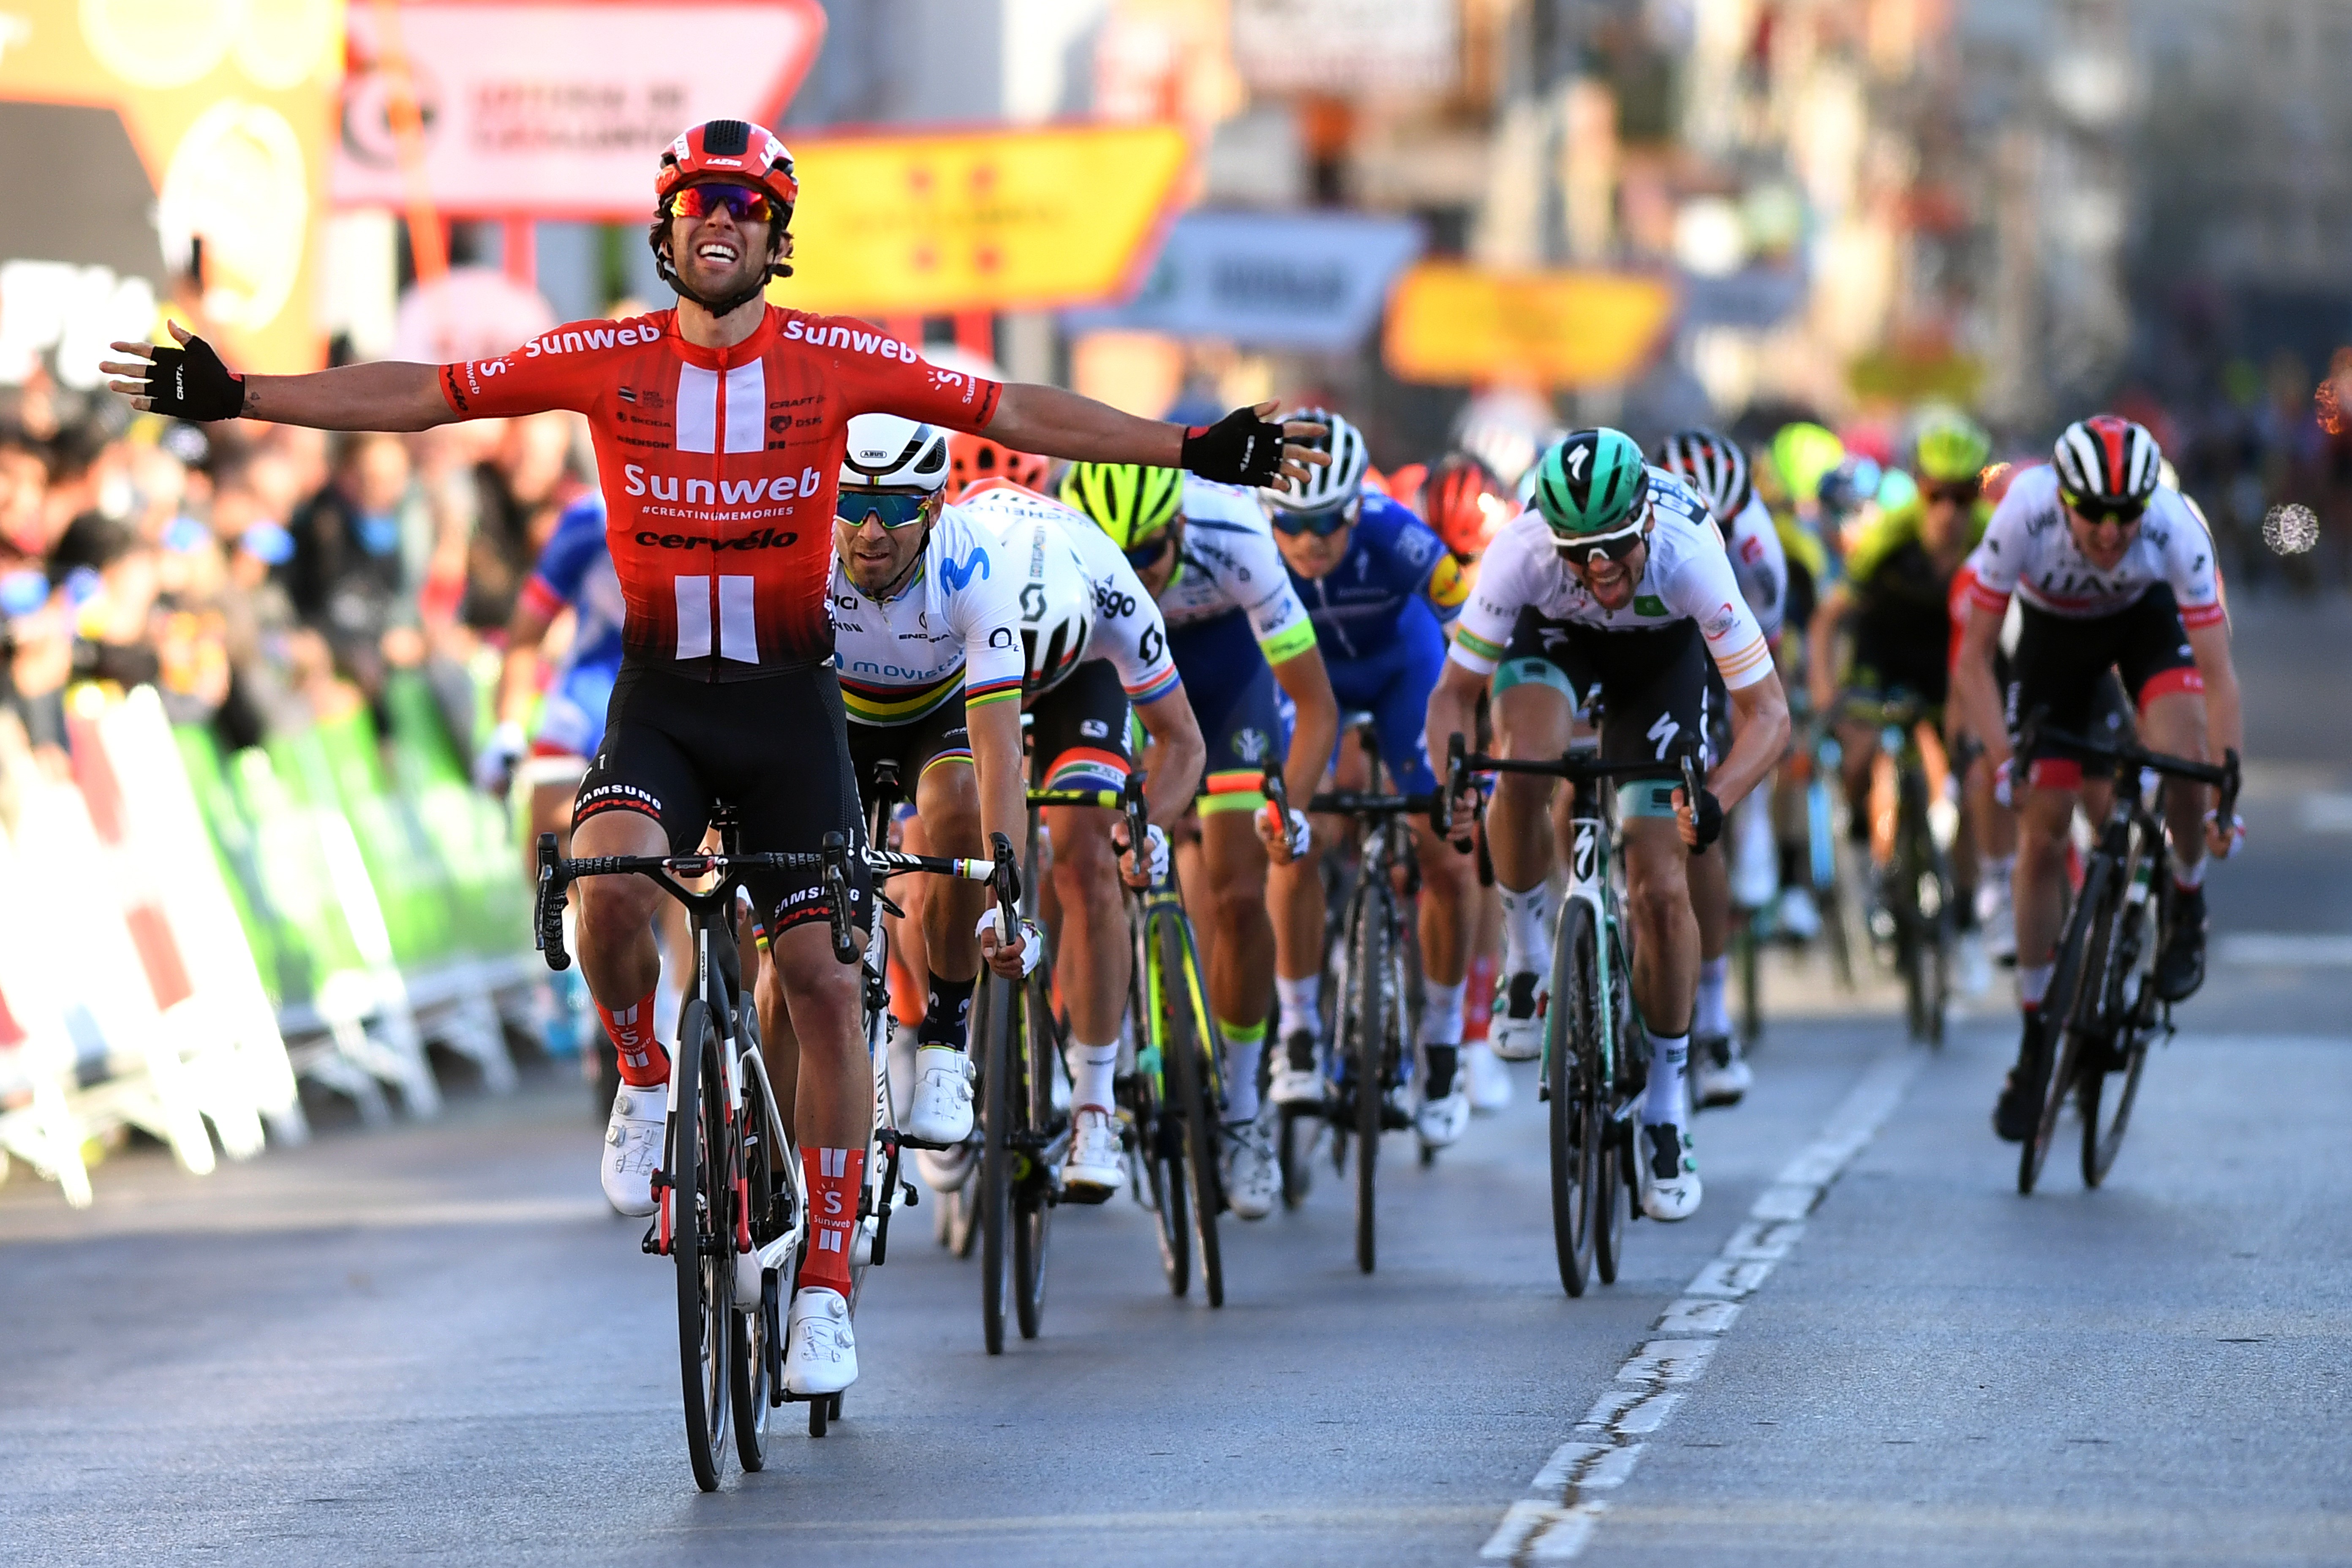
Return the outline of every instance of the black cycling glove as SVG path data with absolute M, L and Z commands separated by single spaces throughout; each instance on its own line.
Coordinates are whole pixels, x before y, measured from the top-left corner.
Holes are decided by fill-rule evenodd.
M 195 421 L 215 421 L 238 417 L 242 414 L 245 388 L 243 377 L 229 372 L 212 347 L 200 337 L 191 337 L 184 347 L 158 345 L 152 351 L 152 367 L 147 374 L 147 393 L 152 413 Z
M 1724 813 L 1719 800 L 1708 790 L 1702 785 L 1695 816 L 1696 843 L 1692 847 L 1694 854 L 1703 851 L 1720 837 L 1724 822 Z
M 1213 481 L 1259 488 L 1278 483 L 1284 447 L 1282 426 L 1259 419 L 1250 407 L 1238 408 L 1213 426 L 1188 427 L 1181 446 L 1181 465 L 1185 469 Z

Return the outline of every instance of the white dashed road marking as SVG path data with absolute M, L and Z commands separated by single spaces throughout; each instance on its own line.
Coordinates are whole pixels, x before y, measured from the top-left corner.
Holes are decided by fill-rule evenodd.
M 2327 933 L 2273 933 L 2244 932 L 2223 934 L 2216 940 L 2216 953 L 2222 963 L 2242 967 L 2325 968 L 2352 966 L 2352 935 Z
M 1514 1503 L 1478 1555 L 1482 1561 L 1524 1564 L 1567 1561 L 1580 1554 L 1607 1508 L 1607 1495 L 1631 1477 L 1645 1447 L 1642 1439 L 1660 1429 L 1704 1372 L 1723 1335 L 1740 1316 L 1743 1299 L 1758 1289 L 1804 1235 L 1804 1219 L 1876 1133 L 1927 1058 L 1926 1052 L 1906 1047 L 1888 1052 L 1870 1067 L 1833 1112 L 1820 1135 L 1800 1151 L 1750 1208 L 1748 1218 L 1660 1316 L 1650 1338 L 1633 1351 L 1572 1432 L 1532 1479 L 1529 1497 Z

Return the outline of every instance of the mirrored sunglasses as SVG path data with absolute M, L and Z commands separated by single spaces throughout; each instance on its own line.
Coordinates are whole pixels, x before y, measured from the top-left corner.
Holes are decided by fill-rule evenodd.
M 1310 534 L 1318 538 L 1326 538 L 1352 524 L 1357 520 L 1359 502 L 1352 499 L 1335 506 L 1313 510 L 1292 510 L 1277 508 L 1271 509 L 1271 524 L 1275 530 L 1287 535 Z
M 871 490 L 844 489 L 838 491 L 835 516 L 855 529 L 872 520 L 887 530 L 900 529 L 922 521 L 929 513 L 937 492 L 908 490 Z
M 1603 557 L 1612 561 L 1623 561 L 1643 539 L 1643 520 L 1637 520 L 1627 527 L 1604 534 L 1574 538 L 1553 537 L 1554 549 L 1562 560 L 1578 566 L 1589 566 L 1595 558 Z
M 2140 521 L 2147 508 L 2146 501 L 2133 500 L 2110 502 L 2084 498 L 2062 490 L 2062 496 L 2068 508 L 2085 521 L 2094 525 L 2112 521 L 2123 528 L 2133 528 Z
M 727 184 L 701 184 L 685 187 L 675 194 L 672 209 L 675 216 L 699 220 L 723 206 L 737 222 L 772 221 L 775 209 L 772 199 L 765 192 L 751 187 Z

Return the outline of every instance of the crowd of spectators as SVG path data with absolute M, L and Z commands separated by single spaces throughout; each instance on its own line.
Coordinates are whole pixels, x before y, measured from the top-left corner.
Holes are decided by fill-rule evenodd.
M 79 394 L 40 378 L 0 392 L 0 764 L 23 761 L 62 777 L 67 766 L 64 695 L 78 679 L 155 685 L 174 721 L 209 724 L 229 750 L 378 701 L 389 670 L 425 671 L 460 743 L 471 740 L 477 656 L 496 640 L 558 512 L 593 479 L 583 426 L 569 413 L 454 425 L 411 436 L 340 435 L 243 421 L 202 426 L 141 415 L 107 393 Z

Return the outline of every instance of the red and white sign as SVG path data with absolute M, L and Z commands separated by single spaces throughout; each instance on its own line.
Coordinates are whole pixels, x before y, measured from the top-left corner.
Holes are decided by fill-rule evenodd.
M 447 213 L 621 221 L 650 216 L 659 153 L 683 129 L 713 118 L 750 118 L 772 126 L 814 60 L 826 24 L 819 0 L 732 0 L 690 5 L 648 0 L 412 0 L 398 5 L 396 51 L 406 59 L 424 121 L 424 172 L 432 204 Z M 330 195 L 337 205 L 404 207 L 410 199 L 389 111 L 394 91 L 374 5 L 352 5 L 347 14 L 350 60 Z

